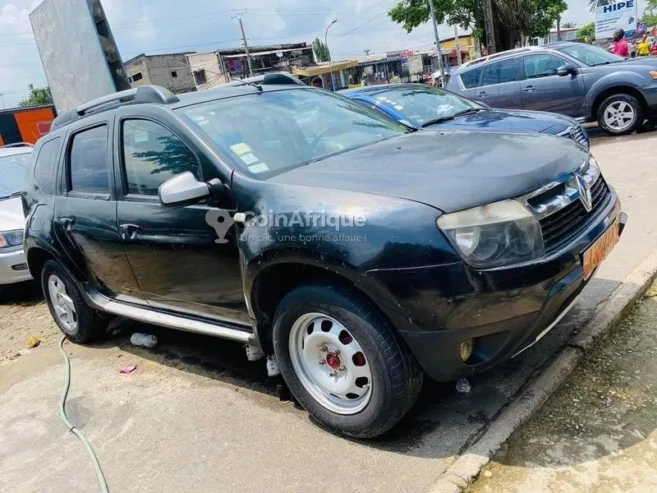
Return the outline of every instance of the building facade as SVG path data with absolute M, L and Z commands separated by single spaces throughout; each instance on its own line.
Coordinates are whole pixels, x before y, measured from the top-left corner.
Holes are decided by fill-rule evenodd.
M 196 89 L 203 90 L 221 85 L 236 79 L 242 79 L 250 76 L 248 62 L 244 48 L 239 48 L 216 50 L 210 52 L 189 54 L 187 57 Z M 297 43 L 293 44 L 286 44 L 249 47 L 252 71 L 254 76 L 274 71 L 292 72 L 294 68 L 313 66 L 314 60 L 312 46 L 307 43 Z
M 145 85 L 158 85 L 166 88 L 175 93 L 181 93 L 195 91 L 196 87 L 189 61 L 187 57 L 191 52 L 179 53 L 155 55 L 149 55 L 141 54 L 124 63 L 132 87 L 137 87 Z

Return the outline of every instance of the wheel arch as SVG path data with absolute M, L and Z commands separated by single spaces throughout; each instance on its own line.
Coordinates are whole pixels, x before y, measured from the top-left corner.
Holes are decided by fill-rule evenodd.
M 273 354 L 272 334 L 274 314 L 283 297 L 300 285 L 307 283 L 320 281 L 345 287 L 363 297 L 378 313 L 393 330 L 394 326 L 384 312 L 370 295 L 358 285 L 356 273 L 347 273 L 310 263 L 295 261 L 288 261 L 275 263 L 259 271 L 253 282 L 250 293 L 251 306 L 257 322 L 257 332 L 263 351 L 268 354 Z
M 617 85 L 615 86 L 609 87 L 601 91 L 594 99 L 591 106 L 591 119 L 596 122 L 597 118 L 597 114 L 602 102 L 612 95 L 623 94 L 632 96 L 636 98 L 641 106 L 644 116 L 648 114 L 648 105 L 646 100 L 640 90 L 633 86 L 629 85 Z

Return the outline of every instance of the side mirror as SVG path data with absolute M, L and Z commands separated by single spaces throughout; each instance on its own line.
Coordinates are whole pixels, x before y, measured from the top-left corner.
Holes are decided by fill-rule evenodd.
M 561 66 L 557 69 L 557 75 L 561 76 L 565 76 L 575 74 L 576 72 L 576 68 L 572 64 L 568 64 L 568 63 Z
M 171 178 L 163 183 L 159 188 L 159 198 L 162 205 L 167 206 L 181 206 L 193 204 L 205 198 L 209 197 L 210 191 L 208 184 L 198 181 L 192 173 L 188 171 Z

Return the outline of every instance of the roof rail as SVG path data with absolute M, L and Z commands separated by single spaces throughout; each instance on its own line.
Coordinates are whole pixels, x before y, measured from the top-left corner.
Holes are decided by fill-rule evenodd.
M 25 142 L 17 142 L 19 143 L 14 143 L 1 146 L 0 145 L 0 149 L 14 148 L 21 147 L 28 147 L 32 148 L 35 146 L 31 143 Z
M 151 85 L 147 85 L 136 88 L 111 94 L 91 101 L 62 114 L 55 119 L 52 124 L 53 129 L 62 127 L 80 119 L 87 115 L 107 110 L 123 104 L 143 104 L 147 103 L 162 104 L 168 104 L 179 102 L 179 98 L 174 94 L 163 87 Z

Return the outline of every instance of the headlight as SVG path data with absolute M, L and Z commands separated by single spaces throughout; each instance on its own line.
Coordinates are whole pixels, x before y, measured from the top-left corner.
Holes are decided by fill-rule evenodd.
M 4 232 L 0 233 L 0 249 L 5 248 L 22 245 L 23 243 L 23 230 L 18 230 L 14 231 Z
M 536 217 L 527 209 L 515 200 L 507 200 L 491 204 L 441 216 L 437 221 L 438 226 L 467 263 L 476 268 L 489 268 L 510 265 L 539 258 L 544 255 L 544 247 L 540 225 Z

